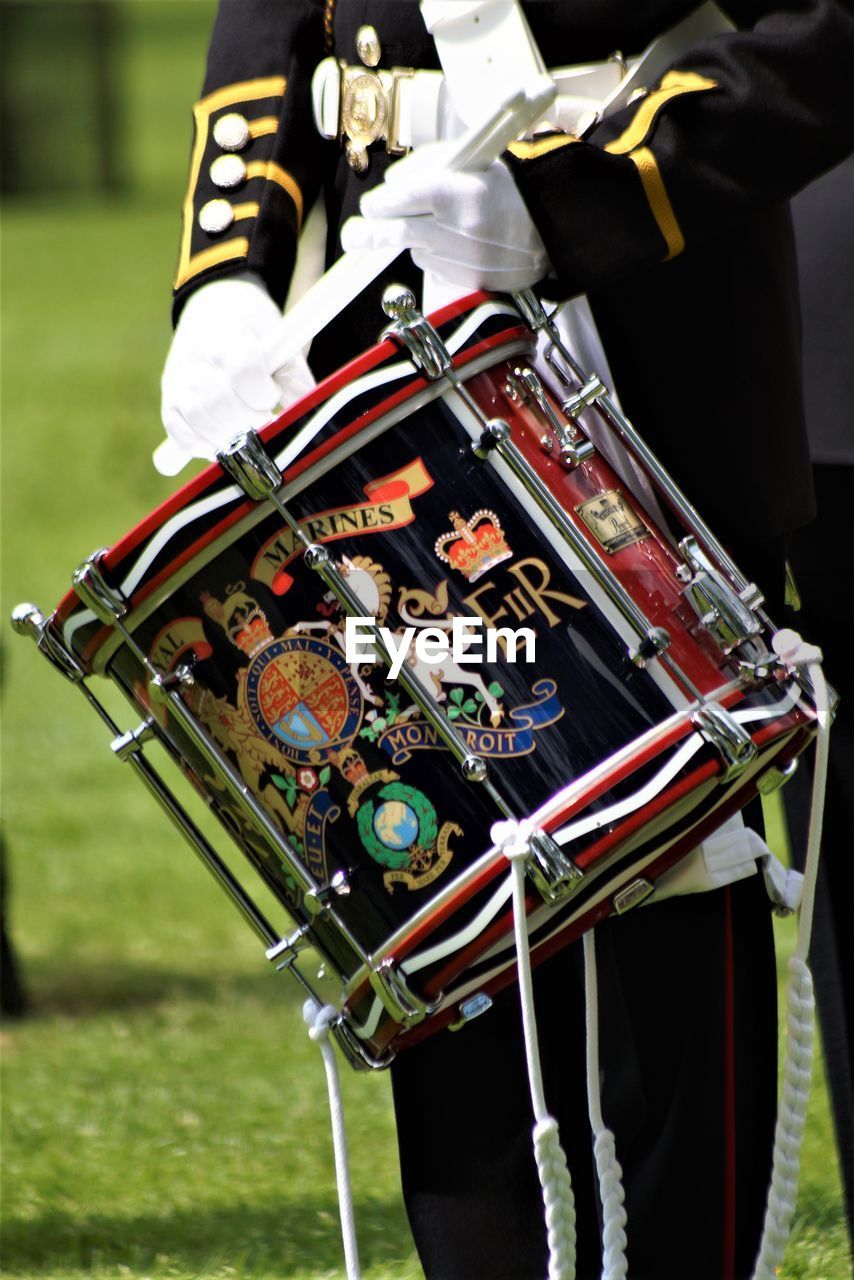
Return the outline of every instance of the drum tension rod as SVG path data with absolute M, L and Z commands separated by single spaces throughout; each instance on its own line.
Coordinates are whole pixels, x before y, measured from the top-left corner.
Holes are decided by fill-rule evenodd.
M 224 783 L 229 796 L 258 830 L 270 839 L 273 848 L 279 852 L 303 892 L 318 887 L 284 835 L 255 796 L 245 785 L 225 755 L 200 724 L 180 693 L 181 687 L 193 682 L 192 669 L 181 665 L 173 671 L 165 673 L 156 668 L 124 622 L 130 607 L 122 593 L 109 585 L 101 568 L 102 552 L 97 552 L 80 566 L 71 577 L 79 598 L 101 622 L 114 628 L 147 675 L 149 695 L 154 702 L 165 707 Z M 343 921 L 336 921 L 347 941 L 364 964 L 368 959 L 366 953 Z
M 482 427 L 480 438 L 472 444 L 472 452 L 482 461 L 496 453 L 508 464 L 565 540 L 580 556 L 587 569 L 601 577 L 598 559 L 547 488 L 535 474 L 513 442 L 509 424 L 501 418 L 487 419 L 454 370 L 451 358 L 439 335 L 417 310 L 413 294 L 403 286 L 391 285 L 383 294 L 383 310 L 396 321 L 383 332 L 408 349 L 416 366 L 433 380 L 444 377 Z M 634 628 L 639 638 L 637 645 L 631 646 L 627 656 L 634 666 L 642 667 L 666 652 L 671 638 L 663 628 L 654 627 L 624 590 L 612 579 L 605 585 L 621 612 Z M 561 424 L 548 402 L 541 383 L 534 370 L 525 370 L 525 385 L 554 425 L 566 438 L 567 465 L 574 465 L 592 455 L 594 448 L 589 441 L 579 444 L 572 425 Z M 422 361 L 422 350 L 425 342 L 434 356 L 427 370 Z M 680 679 L 693 696 L 700 695 L 681 674 Z M 527 320 L 527 311 L 521 307 L 523 318 Z M 543 324 L 548 321 L 543 311 Z

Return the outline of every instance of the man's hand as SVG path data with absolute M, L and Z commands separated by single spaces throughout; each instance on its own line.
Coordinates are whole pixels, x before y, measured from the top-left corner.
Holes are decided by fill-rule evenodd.
M 281 322 L 281 312 L 258 279 L 244 277 L 212 282 L 191 295 L 181 315 L 162 376 L 162 418 L 169 438 L 187 455 L 212 459 L 238 432 L 266 425 L 279 407 L 293 402 L 316 384 L 302 355 L 294 358 L 283 371 L 272 373 L 265 362 L 264 346 Z
M 416 266 L 464 289 L 484 288 L 503 292 L 527 288 L 549 272 L 547 251 L 505 163 L 496 160 L 485 172 L 450 172 L 441 165 L 445 142 L 425 146 L 388 170 L 384 183 L 361 198 L 361 217 L 348 219 L 341 231 L 342 246 L 348 251 L 382 248 L 410 249 Z

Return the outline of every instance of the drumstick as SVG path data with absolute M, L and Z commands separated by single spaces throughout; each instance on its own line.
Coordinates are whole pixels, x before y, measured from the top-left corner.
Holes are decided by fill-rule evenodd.
M 272 372 L 284 369 L 292 358 L 322 329 L 327 325 L 399 255 L 400 249 L 394 248 L 344 254 L 292 307 L 265 348 L 267 366 Z M 517 136 L 529 129 L 541 119 L 554 99 L 557 88 L 550 76 L 542 75 L 527 88 L 520 88 L 510 95 L 487 120 L 463 133 L 449 148 L 444 166 L 447 170 L 476 172 L 488 168 Z M 168 437 L 153 452 L 155 469 L 163 475 L 176 475 L 191 458 Z

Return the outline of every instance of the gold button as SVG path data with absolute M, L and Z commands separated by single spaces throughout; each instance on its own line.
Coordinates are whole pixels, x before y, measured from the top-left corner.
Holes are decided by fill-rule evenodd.
M 239 113 L 228 113 L 217 120 L 213 127 L 213 136 L 216 143 L 222 150 L 230 152 L 242 150 L 247 144 L 250 138 L 250 130 L 248 122 L 244 116 Z
M 214 199 L 206 203 L 200 210 L 198 216 L 198 222 L 201 229 L 211 235 L 219 233 L 227 229 L 234 220 L 234 211 L 230 202 L 224 199 Z
M 356 36 L 356 52 L 363 64 L 372 68 L 378 65 L 381 55 L 381 47 L 377 31 L 373 26 L 365 25 L 358 29 Z
M 246 178 L 246 166 L 244 162 L 239 156 L 232 154 L 225 154 L 216 158 L 212 163 L 209 171 L 211 179 L 216 186 L 221 189 L 231 189 L 240 185 Z

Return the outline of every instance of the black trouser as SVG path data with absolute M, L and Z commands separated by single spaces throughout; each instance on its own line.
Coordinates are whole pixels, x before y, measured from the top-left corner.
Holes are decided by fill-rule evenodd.
M 776 991 L 769 903 L 759 876 L 726 889 L 655 904 L 596 928 L 604 1117 L 614 1132 L 626 1190 L 629 1275 L 657 1280 L 749 1275 L 755 1258 L 769 1173 L 776 1090 Z M 532 1114 L 522 1042 L 518 990 L 513 987 L 499 995 L 492 1010 L 456 1033 L 443 1032 L 396 1061 L 392 1069 L 405 1201 L 422 1264 L 430 1280 L 544 1280 L 546 1249 L 542 1199 L 532 1152 Z M 582 944 L 573 944 L 537 970 L 535 990 L 547 1106 L 558 1120 L 572 1175 L 578 1219 L 578 1277 L 600 1276 L 598 1204 L 586 1099 Z

